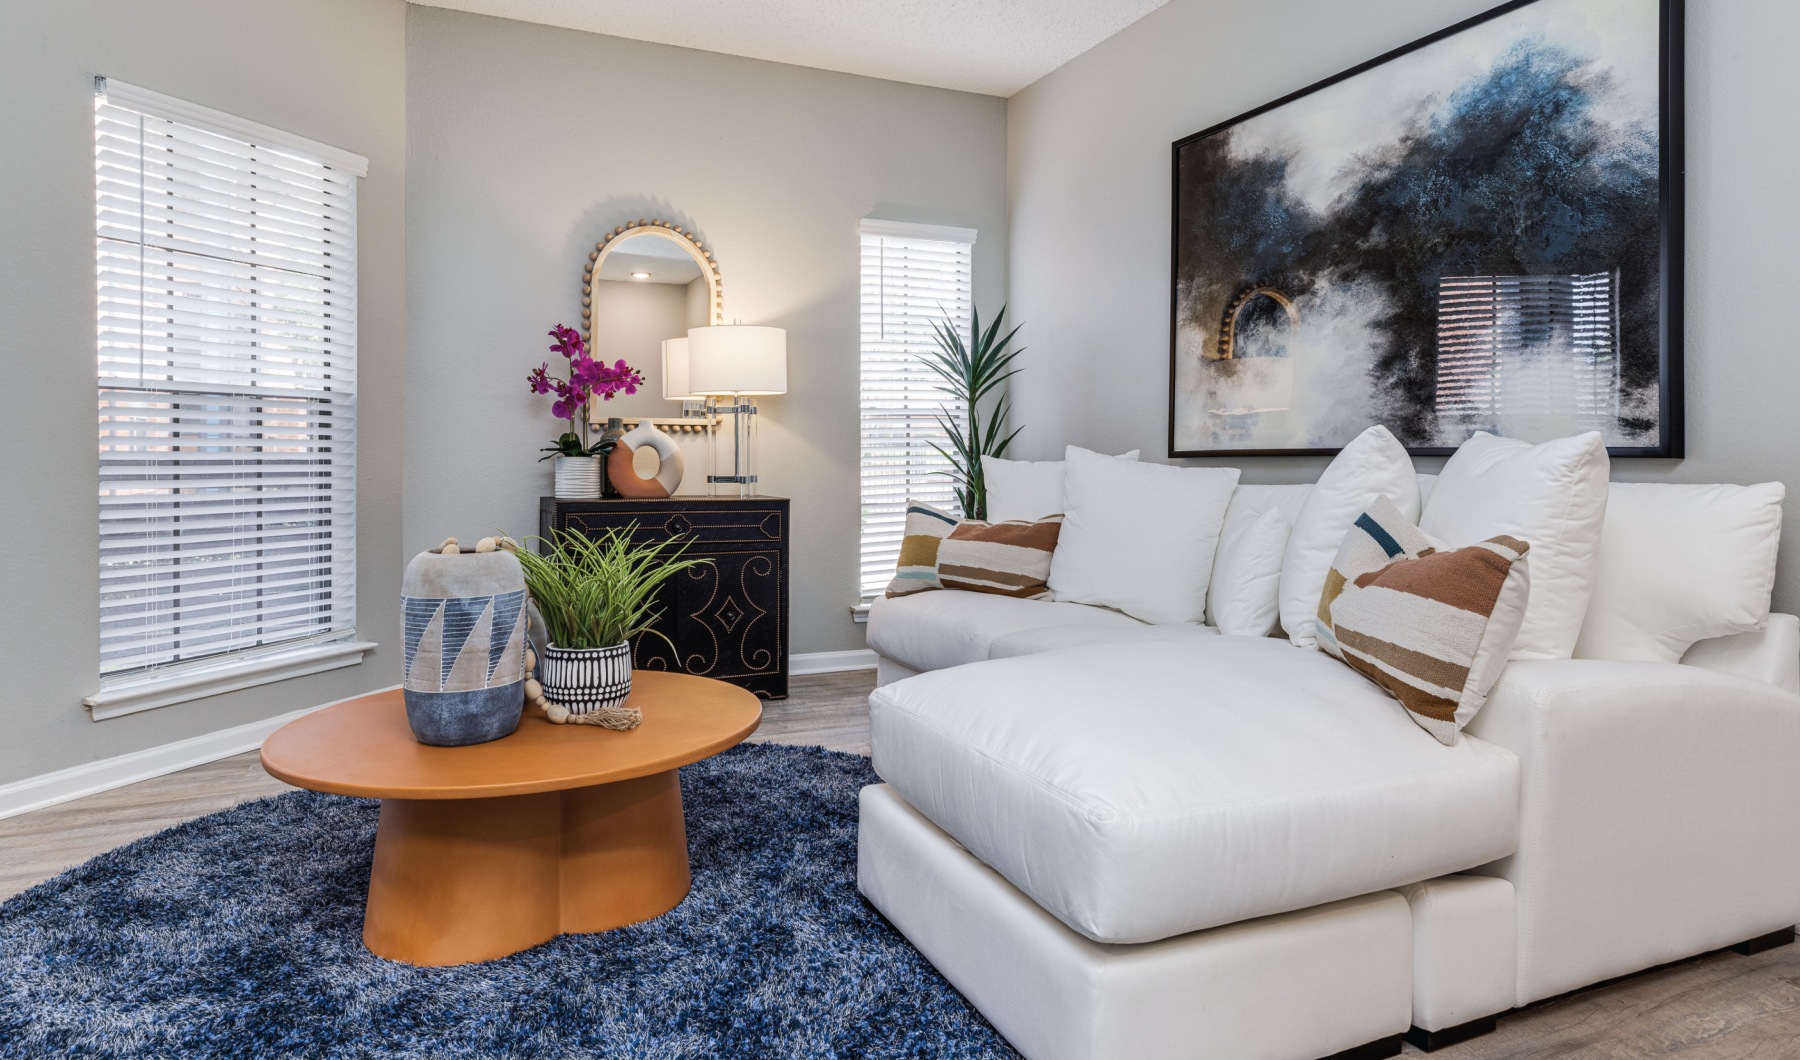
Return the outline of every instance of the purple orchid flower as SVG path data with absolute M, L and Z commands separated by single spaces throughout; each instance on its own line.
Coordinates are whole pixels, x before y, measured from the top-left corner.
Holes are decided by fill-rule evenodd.
M 595 450 L 585 445 L 577 430 L 577 422 L 595 395 L 608 402 L 618 393 L 635 394 L 644 381 L 643 376 L 621 359 L 610 366 L 592 357 L 584 340 L 576 329 L 557 324 L 546 333 L 554 340 L 548 349 L 568 362 L 567 378 L 551 375 L 549 361 L 528 373 L 527 381 L 532 394 L 555 394 L 551 412 L 557 419 L 567 421 L 569 429 L 556 443 L 544 450 L 552 455 L 576 456 L 591 455 Z

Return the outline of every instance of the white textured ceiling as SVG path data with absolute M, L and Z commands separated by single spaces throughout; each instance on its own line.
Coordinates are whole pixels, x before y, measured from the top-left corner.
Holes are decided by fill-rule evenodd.
M 716 52 L 900 81 L 1001 96 L 1010 95 L 1161 6 L 1167 0 L 411 0 L 421 4 Z

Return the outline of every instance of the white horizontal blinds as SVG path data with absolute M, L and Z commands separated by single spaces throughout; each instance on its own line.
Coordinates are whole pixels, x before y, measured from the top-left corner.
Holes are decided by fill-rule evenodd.
M 1448 276 L 1440 279 L 1436 411 L 1470 428 L 1524 430 L 1537 421 L 1551 431 L 1604 429 L 1618 417 L 1618 276 L 1614 273 L 1560 275 Z
M 860 591 L 864 601 L 880 595 L 893 575 L 898 557 L 907 502 L 918 501 L 957 511 L 954 481 L 945 474 L 950 465 L 930 444 L 945 444 L 945 435 L 935 416 L 949 403 L 949 396 L 922 358 L 935 347 L 933 324 L 949 319 L 967 342 L 972 308 L 972 231 L 865 221 L 861 237 L 861 524 Z
M 353 630 L 355 581 L 356 183 L 367 163 L 332 148 L 146 91 L 101 81 L 96 104 L 101 673 L 111 677 Z

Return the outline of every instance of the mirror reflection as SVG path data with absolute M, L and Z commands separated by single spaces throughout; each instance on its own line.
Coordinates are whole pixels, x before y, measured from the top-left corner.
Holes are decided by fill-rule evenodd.
M 664 398 L 662 344 L 665 339 L 684 337 L 688 329 L 713 323 L 710 312 L 716 300 L 716 274 L 700 260 L 689 242 L 663 229 L 650 227 L 621 235 L 609 242 L 594 270 L 591 291 L 591 347 L 595 357 L 609 363 L 621 358 L 642 372 L 646 383 L 635 396 L 622 395 L 607 402 L 595 402 L 590 414 L 597 425 L 610 417 L 670 417 L 681 415 L 681 405 Z M 655 457 L 646 451 L 638 454 L 639 473 L 648 475 L 655 467 Z M 685 450 L 699 437 L 677 435 Z M 698 467 L 697 453 L 688 453 L 690 467 Z M 683 491 L 695 488 L 688 482 Z

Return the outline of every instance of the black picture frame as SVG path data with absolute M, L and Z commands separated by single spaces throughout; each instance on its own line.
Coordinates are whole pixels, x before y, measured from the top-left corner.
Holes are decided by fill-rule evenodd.
M 1659 372 L 1657 445 L 1607 447 L 1611 457 L 1683 458 L 1686 454 L 1683 360 L 1684 344 L 1685 144 L 1684 86 L 1685 0 L 1659 0 L 1658 72 L 1659 77 L 1658 180 L 1660 222 L 1657 331 Z M 1182 150 L 1186 146 L 1354 78 L 1431 45 L 1545 0 L 1511 0 L 1505 3 L 1172 143 L 1171 152 L 1168 443 L 1169 457 L 1332 456 L 1342 448 L 1248 448 L 1182 449 L 1177 446 L 1179 327 L 1182 224 Z M 1408 446 L 1408 453 L 1421 456 L 1448 456 L 1456 450 L 1450 446 Z

